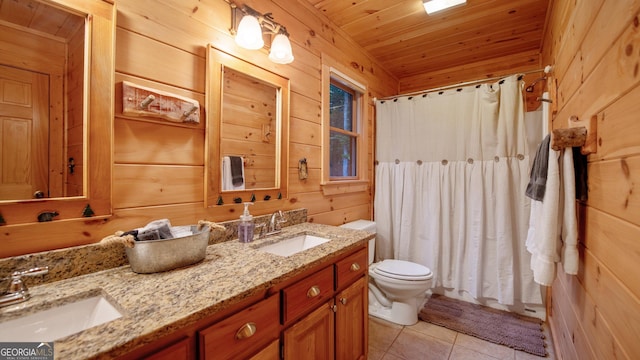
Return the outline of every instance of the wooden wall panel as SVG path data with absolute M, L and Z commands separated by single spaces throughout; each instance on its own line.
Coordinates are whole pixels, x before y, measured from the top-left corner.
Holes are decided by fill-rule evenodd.
M 114 170 L 113 205 L 114 209 L 144 206 L 160 206 L 160 205 L 203 201 L 204 191 L 203 177 L 204 173 L 203 167 L 193 166 L 184 166 L 168 165 L 164 166 L 146 165 L 115 165 Z
M 267 59 L 268 50 L 251 51 L 239 48 L 228 31 L 230 24 L 230 9 L 226 0 L 118 0 L 116 30 L 116 92 L 115 117 L 109 124 L 114 127 L 113 170 L 113 215 L 106 220 L 73 221 L 69 223 L 53 222 L 50 227 L 63 229 L 50 231 L 54 239 L 39 242 L 7 241 L 11 251 L 0 253 L 12 255 L 98 241 L 117 230 L 125 230 L 141 226 L 154 219 L 168 218 L 176 225 L 190 224 L 204 218 L 215 221 L 238 219 L 242 205 L 228 204 L 208 208 L 204 206 L 204 173 L 206 166 L 219 166 L 218 161 L 207 165 L 205 157 L 205 120 L 208 112 L 205 108 L 206 46 L 210 42 L 217 48 L 289 78 L 291 86 L 291 105 L 289 155 L 290 190 L 288 199 L 259 201 L 251 210 L 254 215 L 268 214 L 275 211 L 307 207 L 310 218 L 317 222 L 339 224 L 359 218 L 371 219 L 371 195 L 368 191 L 344 196 L 323 196 L 320 188 L 322 152 L 321 143 L 321 54 L 327 54 L 366 79 L 371 97 L 395 95 L 399 82 L 312 6 L 296 0 L 247 0 L 246 4 L 264 13 L 271 12 L 276 20 L 285 25 L 291 37 L 295 61 L 288 65 L 274 64 Z M 195 99 L 202 105 L 201 124 L 179 124 L 159 120 L 122 116 L 121 84 L 123 80 Z M 305 156 L 309 162 L 309 178 L 299 181 L 297 174 L 298 160 Z M 29 236 L 25 229 L 13 234 L 6 228 L 5 237 L 24 239 Z M 367 121 L 372 125 L 374 113 L 370 112 Z M 373 164 L 372 150 L 367 163 Z
M 193 129 L 175 126 L 164 126 L 154 122 L 138 121 L 116 117 L 114 129 L 114 162 L 118 164 L 132 164 L 136 163 L 149 164 L 204 165 L 204 154 L 202 150 L 204 146 L 204 129 Z
M 588 156 L 589 196 L 587 201 L 579 205 L 579 237 L 581 253 L 578 276 L 569 276 L 560 271 L 553 285 L 549 317 L 555 343 L 561 359 L 635 359 L 640 353 L 640 283 L 634 270 L 640 261 L 640 200 L 634 188 L 640 179 L 640 133 L 637 120 L 638 97 L 640 93 L 640 75 L 638 71 L 640 40 L 637 17 L 640 10 L 640 1 L 593 0 L 578 2 L 553 2 L 542 52 L 542 62 L 555 64 L 553 75 L 557 78 L 555 105 L 558 111 L 553 118 L 553 128 L 567 127 L 567 117 L 574 115 L 582 119 L 597 116 L 598 143 L 597 152 Z

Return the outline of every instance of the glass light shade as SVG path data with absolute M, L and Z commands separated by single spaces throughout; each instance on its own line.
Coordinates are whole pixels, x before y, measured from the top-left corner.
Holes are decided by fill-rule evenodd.
M 271 46 L 269 57 L 270 60 L 276 63 L 282 64 L 286 64 L 291 63 L 294 59 L 290 42 L 288 36 L 284 34 L 277 34 L 273 40 Z
M 423 0 L 423 4 L 426 11 L 429 14 L 443 10 L 452 7 L 464 4 L 466 3 L 466 0 Z
M 241 20 L 238 26 L 237 35 L 236 33 L 235 41 L 238 45 L 244 48 L 254 50 L 261 49 L 264 45 L 262 34 L 262 29 L 256 17 L 249 15 L 245 15 Z

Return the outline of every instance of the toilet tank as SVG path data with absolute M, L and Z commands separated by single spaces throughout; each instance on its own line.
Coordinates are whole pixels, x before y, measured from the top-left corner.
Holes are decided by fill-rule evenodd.
M 366 220 L 357 220 L 342 225 L 339 227 L 350 228 L 350 229 L 363 230 L 372 233 L 376 233 L 376 224 L 374 221 Z M 375 250 L 375 237 L 369 241 L 368 250 L 369 260 L 369 264 L 372 264 L 374 260 Z

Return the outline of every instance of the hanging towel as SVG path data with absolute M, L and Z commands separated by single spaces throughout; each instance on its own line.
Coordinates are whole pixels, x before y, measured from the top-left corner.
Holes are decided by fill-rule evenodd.
M 222 191 L 237 190 L 245 190 L 244 175 L 244 168 L 243 163 L 244 161 L 242 157 L 224 156 L 222 163 Z M 239 164 L 240 168 L 240 177 L 242 181 L 237 185 L 234 185 L 232 171 L 232 158 L 239 158 L 240 160 Z
M 546 187 L 549 157 L 549 153 L 550 135 L 547 135 L 540 144 L 537 150 L 530 175 L 530 180 L 525 193 L 528 197 L 535 200 L 542 201 L 544 196 Z
M 530 266 L 533 271 L 535 282 L 550 287 L 556 276 L 556 263 L 561 262 L 566 274 L 577 274 L 578 262 L 577 237 L 577 222 L 575 208 L 575 183 L 573 161 L 573 152 L 568 149 L 559 151 L 548 148 L 548 163 L 546 187 L 542 201 L 532 200 L 531 208 L 530 226 L 526 243 L 527 250 L 531 253 L 531 261 Z
M 243 172 L 243 159 L 238 156 L 230 156 L 231 172 L 232 180 L 232 184 L 236 187 L 244 183 Z
M 580 201 L 587 201 L 588 197 L 588 192 L 587 161 L 587 156 L 582 154 L 580 147 L 573 147 L 573 156 L 575 171 L 575 179 L 576 195 L 576 199 Z

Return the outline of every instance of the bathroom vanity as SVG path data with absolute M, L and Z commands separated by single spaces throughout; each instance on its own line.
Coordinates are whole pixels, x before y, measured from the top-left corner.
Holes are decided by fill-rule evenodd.
M 366 358 L 367 345 L 367 242 L 373 235 L 366 232 L 310 223 L 303 223 L 283 228 L 281 233 L 246 244 L 233 240 L 208 246 L 206 260 L 193 266 L 155 274 L 135 274 L 127 265 L 30 288 L 32 298 L 17 309 L 1 308 L 0 315 L 5 319 L 55 306 L 83 296 L 100 294 L 107 299 L 122 313 L 122 317 L 55 341 L 55 358 L 76 359 L 105 358 L 138 359 L 237 359 L 246 358 L 261 359 L 326 358 L 349 359 Z M 309 234 L 331 240 L 309 249 L 284 257 L 260 250 L 269 244 L 290 238 L 297 234 Z

